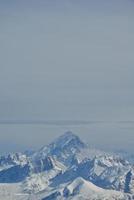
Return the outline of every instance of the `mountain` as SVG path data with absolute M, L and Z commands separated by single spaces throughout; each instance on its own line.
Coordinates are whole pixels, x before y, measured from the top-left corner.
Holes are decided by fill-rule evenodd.
M 46 146 L 42 148 L 37 152 L 33 154 L 33 159 L 37 159 L 47 157 L 45 156 L 50 156 L 54 157 L 60 161 L 61 162 L 68 166 L 72 165 L 72 163 L 74 160 L 76 156 L 77 156 L 83 151 L 87 149 L 87 145 L 83 142 L 81 141 L 79 137 L 75 135 L 71 132 L 67 132 L 61 136 L 53 142 L 47 146 Z
M 94 200 L 103 199 L 123 199 L 134 199 L 134 166 L 126 160 L 117 155 L 89 148 L 79 137 L 71 132 L 67 132 L 48 145 L 43 147 L 36 152 L 32 152 L 9 154 L 10 155 L 0 157 L 0 199 L 3 200 L 11 199 L 18 200 L 24 200 L 33 199 L 40 200 L 63 199 L 71 200 L 86 199 Z

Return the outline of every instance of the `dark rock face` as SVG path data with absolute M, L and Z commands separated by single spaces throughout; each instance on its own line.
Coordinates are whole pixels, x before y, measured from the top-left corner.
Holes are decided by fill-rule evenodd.
M 130 193 L 130 184 L 132 175 L 131 171 L 129 171 L 126 176 L 125 183 L 125 187 L 124 192 L 126 193 Z
M 22 181 L 28 176 L 29 176 L 30 172 L 30 167 L 27 165 L 23 166 L 18 165 L 14 166 L 8 169 L 4 170 L 0 172 L 0 183 L 14 183 Z
M 48 156 L 48 157 L 41 159 L 35 161 L 34 166 L 34 172 L 36 173 L 43 172 L 44 171 L 53 169 L 54 166 L 52 158 Z

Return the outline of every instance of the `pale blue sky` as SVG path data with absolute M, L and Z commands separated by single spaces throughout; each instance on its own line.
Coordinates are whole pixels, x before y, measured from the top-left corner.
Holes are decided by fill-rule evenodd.
M 27 1 L 15 0 L 0 0 L 0 120 L 68 120 L 107 121 L 134 120 L 134 96 L 133 92 L 134 84 L 134 80 L 133 76 L 134 72 L 134 1 L 130 0 L 76 0 L 31 0 Z M 25 128 L 22 134 L 22 128 L 12 129 L 12 126 L 6 128 L 0 128 L 0 139 L 1 143 L 8 141 L 9 134 L 16 139 L 10 142 L 12 147 L 15 143 L 24 146 L 31 146 L 30 137 L 36 138 L 36 132 Z M 99 127 L 95 134 L 94 144 L 98 144 L 97 134 L 106 144 L 106 136 L 103 132 L 103 128 L 99 133 Z M 81 136 L 84 131 L 87 139 L 89 132 L 83 127 L 77 130 Z M 44 128 L 44 144 L 51 140 Z M 22 144 L 16 136 L 18 131 L 24 138 Z M 119 130 L 114 130 L 113 134 L 118 135 Z M 29 139 L 27 143 L 25 139 L 27 134 L 29 134 Z M 127 132 L 123 133 L 122 137 L 127 138 Z M 37 146 L 35 138 L 33 146 Z M 55 137 L 57 132 L 52 131 Z M 42 140 L 37 143 L 39 145 Z

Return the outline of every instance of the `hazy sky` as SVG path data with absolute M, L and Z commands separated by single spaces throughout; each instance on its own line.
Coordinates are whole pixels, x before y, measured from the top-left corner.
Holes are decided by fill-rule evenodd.
M 134 120 L 134 21 L 134 0 L 26 0 L 0 0 L 0 121 L 5 120 L 70 120 L 107 121 Z M 29 133 L 29 145 L 30 143 L 30 136 L 36 138 L 35 128 L 31 129 L 25 128 L 22 134 L 22 126 L 18 129 L 13 129 L 8 124 L 8 128 L 0 127 L 0 145 L 7 143 L 9 138 L 13 136 L 14 141 L 9 144 L 14 147 L 14 143 L 21 145 L 21 142 L 17 138 L 20 132 L 25 138 Z M 103 129 L 95 135 L 95 139 L 99 135 L 97 142 L 100 137 L 106 141 L 106 134 L 103 134 Z M 51 139 L 46 132 L 44 135 L 45 144 Z M 77 130 L 82 132 L 86 132 L 85 128 Z M 115 131 L 110 134 L 120 135 Z M 26 140 L 24 139 L 21 146 L 24 146 Z M 134 139 L 131 132 L 131 139 Z M 36 139 L 32 145 L 36 144 Z M 39 128 L 36 131 L 40 133 Z M 127 139 L 127 131 L 125 136 Z

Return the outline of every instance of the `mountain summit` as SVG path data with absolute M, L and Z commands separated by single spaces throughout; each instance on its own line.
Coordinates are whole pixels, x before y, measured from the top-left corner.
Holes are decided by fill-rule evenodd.
M 85 149 L 87 149 L 87 145 L 83 142 L 82 142 L 78 136 L 74 134 L 70 131 L 66 132 L 55 140 L 50 144 L 42 148 L 32 156 L 35 158 L 50 156 L 55 157 L 57 159 L 61 162 L 62 162 L 67 165 L 70 165 L 73 159 L 81 152 Z
M 74 146 L 78 148 L 86 148 L 86 144 L 85 146 L 84 142 L 82 142 L 78 136 L 74 134 L 70 131 L 69 131 L 67 132 L 66 132 L 53 142 L 53 144 L 59 148 L 65 148 L 69 146 L 73 146 L 74 148 Z

